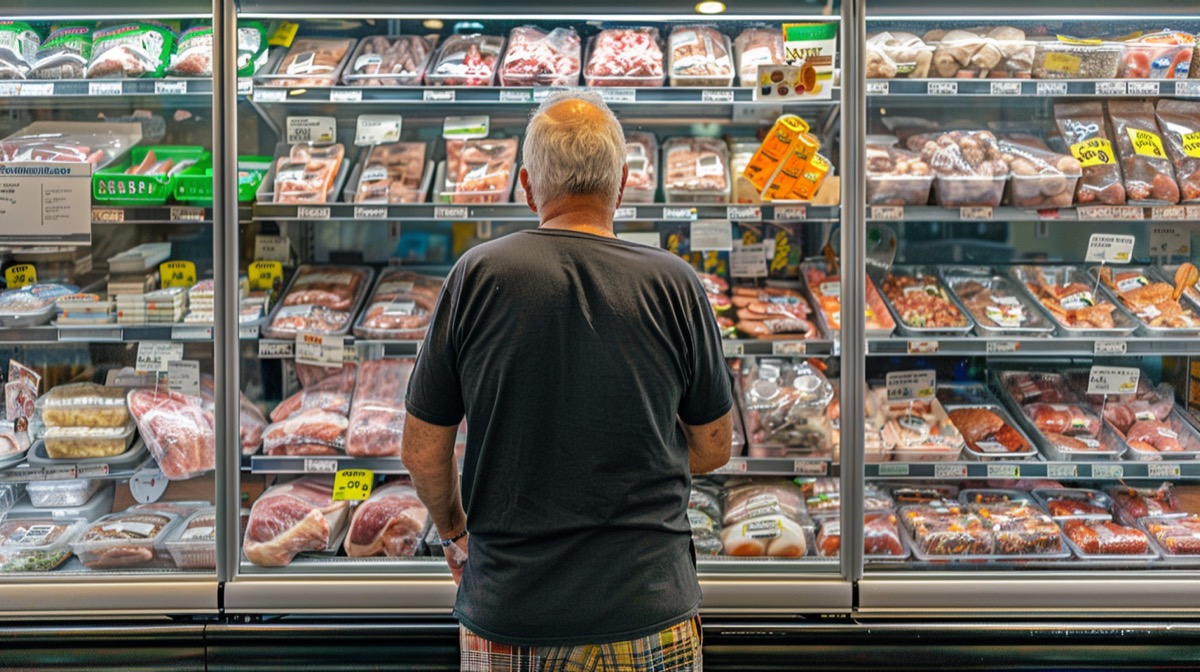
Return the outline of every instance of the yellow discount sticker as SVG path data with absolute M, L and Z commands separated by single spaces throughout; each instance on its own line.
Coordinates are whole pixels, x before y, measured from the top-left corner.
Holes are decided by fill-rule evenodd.
M 1195 132 L 1181 135 L 1182 144 L 1182 148 L 1185 155 L 1194 158 L 1200 158 L 1200 132 Z
M 344 469 L 336 472 L 334 482 L 333 501 L 359 501 L 368 499 L 372 491 L 374 482 L 374 474 L 371 470 L 359 469 Z
M 37 283 L 37 275 L 36 268 L 30 264 L 19 264 L 6 269 L 5 274 L 6 283 L 9 289 L 17 289 Z
M 161 264 L 159 269 L 162 289 L 177 287 L 189 288 L 197 283 L 195 264 L 189 261 L 169 261 Z
M 1095 138 L 1071 145 L 1070 149 L 1073 156 L 1085 167 L 1115 164 L 1115 159 L 1111 142 L 1103 138 Z
M 250 286 L 252 290 L 277 291 L 281 288 L 283 276 L 283 267 L 280 261 L 256 261 L 249 265 L 247 273 Z
M 1051 52 L 1045 54 L 1043 61 L 1043 67 L 1046 71 L 1074 76 L 1078 76 L 1082 63 L 1081 57 L 1066 53 Z
M 1137 154 L 1154 158 L 1166 158 L 1166 154 L 1160 137 L 1155 133 L 1139 129 L 1131 128 L 1127 128 L 1126 131 L 1133 145 L 1134 150 Z

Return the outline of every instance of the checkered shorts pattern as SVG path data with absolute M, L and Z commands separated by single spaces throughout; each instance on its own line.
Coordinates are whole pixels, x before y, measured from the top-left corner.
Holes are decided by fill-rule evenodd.
M 597 645 L 530 647 L 501 644 L 484 639 L 464 627 L 460 628 L 461 672 L 702 672 L 702 640 L 699 617 L 695 617 L 640 639 Z

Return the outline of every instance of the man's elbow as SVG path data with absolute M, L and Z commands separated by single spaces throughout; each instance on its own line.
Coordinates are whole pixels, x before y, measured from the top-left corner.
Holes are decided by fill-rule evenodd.
M 699 455 L 694 455 L 690 461 L 691 472 L 694 474 L 705 474 L 716 470 L 726 465 L 731 460 L 731 451 L 727 449 L 722 451 L 716 450 L 712 451 L 708 451 Z

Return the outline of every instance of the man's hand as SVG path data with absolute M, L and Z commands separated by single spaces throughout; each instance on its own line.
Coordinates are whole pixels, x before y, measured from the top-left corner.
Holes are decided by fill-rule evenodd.
M 427 507 L 436 529 L 450 538 L 466 529 L 466 516 L 461 501 L 458 471 L 453 451 L 458 425 L 443 427 L 424 422 L 410 413 L 406 415 L 401 448 L 401 460 L 408 470 L 419 498 Z M 443 548 L 456 584 L 460 581 L 462 570 L 467 558 L 467 537 L 463 536 L 452 546 Z
M 468 546 L 469 534 L 442 549 L 456 585 L 459 585 L 461 581 L 462 571 L 466 563 L 468 555 Z

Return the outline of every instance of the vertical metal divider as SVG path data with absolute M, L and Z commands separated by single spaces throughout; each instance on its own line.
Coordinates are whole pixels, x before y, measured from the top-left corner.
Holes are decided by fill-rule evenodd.
M 863 160 L 866 125 L 865 90 L 865 0 L 842 0 L 842 56 L 841 67 L 842 96 L 841 105 L 842 127 L 841 155 L 842 177 L 840 246 L 841 262 L 841 357 L 840 394 L 841 416 L 840 452 L 841 526 L 841 568 L 843 576 L 854 585 L 863 575 L 864 411 L 864 397 L 866 352 L 865 323 L 865 169 Z
M 217 579 L 220 585 L 230 580 L 237 571 L 240 501 L 239 382 L 239 338 L 237 314 L 237 256 L 238 206 L 236 176 L 237 57 L 236 12 L 233 0 L 213 0 L 214 61 L 213 66 L 213 143 L 214 273 L 216 296 L 214 319 L 214 373 L 216 384 L 215 422 L 217 446 L 216 457 L 215 500 L 218 524 L 217 547 Z M 224 609 L 222 599 L 217 607 Z

